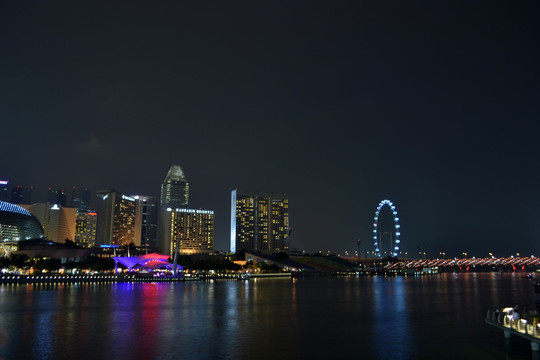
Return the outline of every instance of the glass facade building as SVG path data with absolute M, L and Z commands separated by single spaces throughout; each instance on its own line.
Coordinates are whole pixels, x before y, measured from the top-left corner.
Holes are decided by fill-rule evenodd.
M 174 165 L 170 167 L 170 168 L 161 186 L 160 205 L 162 209 L 183 207 L 188 205 L 189 195 L 189 184 L 180 166 Z
M 86 210 L 90 208 L 91 195 L 90 191 L 86 188 L 76 188 L 74 185 L 72 189 L 71 207 Z
M 170 209 L 184 208 L 188 205 L 189 199 L 189 184 L 180 166 L 176 165 L 172 165 L 169 170 L 161 186 L 159 209 L 159 217 L 158 221 L 159 225 L 158 232 L 158 248 L 168 252 L 169 247 L 170 237 L 167 233 L 169 225 L 168 224 L 168 215 L 167 210 Z
M 158 202 L 158 197 L 149 196 L 145 196 L 136 195 L 131 196 L 141 202 L 142 208 L 142 223 L 141 246 L 156 248 L 157 244 L 158 210 L 159 207 Z

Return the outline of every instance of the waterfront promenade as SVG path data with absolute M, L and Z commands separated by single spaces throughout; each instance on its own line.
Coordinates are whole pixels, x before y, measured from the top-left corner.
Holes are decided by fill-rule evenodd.
M 157 282 L 164 283 L 192 281 L 229 280 L 243 280 L 242 274 L 234 273 L 218 273 L 214 274 L 206 274 L 174 276 L 154 276 L 150 274 L 146 276 L 142 276 L 139 274 L 107 274 L 85 275 L 62 275 L 58 274 L 40 275 L 28 275 L 9 274 L 0 276 L 0 284 L 33 284 L 76 283 L 95 283 L 118 282 Z M 250 278 L 283 277 L 291 277 L 291 273 L 286 272 L 284 273 L 266 273 L 250 275 Z
M 530 341 L 532 350 L 537 352 L 540 351 L 540 324 L 537 323 L 538 317 L 537 313 L 535 318 L 523 318 L 516 312 L 514 308 L 508 307 L 510 308 L 499 309 L 492 311 L 488 311 L 485 321 L 488 324 L 504 331 L 504 335 L 508 340 L 512 335 L 516 335 Z

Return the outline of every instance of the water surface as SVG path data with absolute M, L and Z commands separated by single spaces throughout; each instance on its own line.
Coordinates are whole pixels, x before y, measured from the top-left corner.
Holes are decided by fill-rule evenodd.
M 277 279 L 254 279 L 247 281 L 190 282 L 186 283 L 137 283 L 34 285 L 0 285 L 0 326 L 8 335 L 0 354 L 5 359 L 304 359 L 311 358 L 350 359 L 537 359 L 528 342 L 517 337 L 506 342 L 501 331 L 483 323 L 486 310 L 518 303 L 531 309 L 534 305 L 533 283 L 520 273 L 508 274 L 448 274 L 414 277 L 388 277 Z

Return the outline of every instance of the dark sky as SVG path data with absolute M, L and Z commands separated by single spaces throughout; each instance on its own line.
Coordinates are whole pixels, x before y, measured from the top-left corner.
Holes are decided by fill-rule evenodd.
M 90 1 L 4 1 L 0 3 L 0 104 L 1 128 L 0 177 L 13 184 L 34 185 L 44 201 L 47 187 L 87 186 L 93 191 L 112 187 L 127 194 L 157 195 L 170 164 L 180 164 L 191 185 L 191 207 L 216 210 L 216 249 L 229 249 L 230 191 L 235 188 L 288 194 L 294 247 L 314 251 L 342 253 L 356 250 L 358 238 L 362 249 L 372 247 L 372 221 L 377 204 L 386 197 L 394 202 L 400 217 L 402 250 L 417 254 L 418 246 L 435 254 L 442 250 L 452 256 L 465 252 L 477 256 L 540 253 L 539 101 L 540 97 L 540 3 L 536 1 L 487 1 Z

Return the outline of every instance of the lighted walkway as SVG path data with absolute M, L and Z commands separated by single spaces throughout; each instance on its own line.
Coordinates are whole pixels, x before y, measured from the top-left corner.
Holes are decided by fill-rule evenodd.
M 514 308 L 506 308 L 493 311 L 488 311 L 485 320 L 487 324 L 491 325 L 503 330 L 505 338 L 510 338 L 512 334 L 517 335 L 531 341 L 531 349 L 534 351 L 540 351 L 540 324 L 529 323 L 529 321 L 520 317 L 514 312 Z

